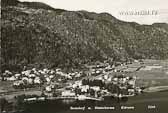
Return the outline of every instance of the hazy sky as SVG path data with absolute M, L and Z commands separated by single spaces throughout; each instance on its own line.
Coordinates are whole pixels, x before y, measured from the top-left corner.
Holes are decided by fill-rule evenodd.
M 121 20 L 139 22 L 137 23 L 144 24 L 151 24 L 155 22 L 164 22 L 168 23 L 168 0 L 19 0 L 22 1 L 31 1 L 42 2 L 47 4 L 55 8 L 59 8 L 69 10 L 85 10 L 93 12 L 101 13 L 102 12 L 107 12 L 111 14 L 117 18 Z M 122 11 L 122 15 L 121 13 Z

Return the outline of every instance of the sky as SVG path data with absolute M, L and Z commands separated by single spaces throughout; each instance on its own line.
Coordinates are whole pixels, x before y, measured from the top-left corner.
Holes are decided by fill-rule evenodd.
M 100 13 L 105 12 L 109 13 L 113 16 L 121 20 L 132 22 L 136 22 L 140 24 L 144 24 L 163 23 L 168 23 L 168 9 L 167 4 L 168 6 L 168 0 L 19 0 L 22 1 L 31 1 L 42 2 L 47 4 L 55 8 L 63 9 L 72 11 L 83 10 L 87 10 L 85 11 Z

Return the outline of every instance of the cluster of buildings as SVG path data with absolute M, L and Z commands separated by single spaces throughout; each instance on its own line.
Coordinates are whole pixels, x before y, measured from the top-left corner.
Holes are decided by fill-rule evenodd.
M 12 81 L 13 83 L 14 88 L 32 88 L 36 86 L 40 86 L 44 85 L 46 90 L 49 91 L 49 90 L 52 85 L 53 88 L 53 83 L 61 83 L 59 84 L 66 82 L 67 80 L 71 80 L 75 78 L 80 78 L 83 74 L 82 72 L 78 72 L 68 73 L 63 72 L 62 70 L 58 68 L 56 69 L 46 69 L 48 68 L 43 69 L 39 69 L 33 68 L 34 69 L 25 70 L 18 73 L 14 73 L 9 71 L 10 70 L 4 70 L 6 71 L 2 74 L 1 79 L 3 81 Z
M 97 99 L 102 98 L 102 94 L 101 96 L 102 91 L 101 87 L 97 86 L 84 85 L 83 86 L 82 81 L 75 81 L 74 83 L 69 85 L 67 90 L 62 91 L 60 96 L 65 98 L 69 98 L 67 97 L 81 100 L 88 99 Z
M 134 96 L 135 94 L 139 94 L 143 91 L 142 90 L 140 87 L 136 86 L 136 81 L 137 77 L 136 76 L 132 76 L 134 77 L 119 75 L 121 76 L 116 76 L 112 78 L 112 83 L 113 85 L 117 85 L 118 87 L 118 91 L 116 91 L 116 94 L 119 95 L 123 95 L 132 96 L 130 95 Z
M 99 64 L 92 66 L 88 67 L 90 68 L 90 73 L 89 74 L 93 76 L 102 75 L 104 75 L 108 73 L 109 72 L 119 73 L 123 73 L 126 72 L 125 69 L 126 68 L 128 67 L 125 65 L 130 64 L 132 63 L 130 62 L 125 63 L 117 62 L 116 62 L 112 65 L 111 65 L 108 63 Z M 123 67 L 121 68 L 115 68 L 117 67 Z
M 72 72 L 66 73 L 59 68 L 53 69 L 46 69 L 48 68 L 41 69 L 37 69 L 35 68 L 22 71 L 18 73 L 14 73 L 7 70 L 3 73 L 1 79 L 4 81 L 13 81 L 13 87 L 16 88 L 29 88 L 42 87 L 42 93 L 46 96 L 51 97 L 55 96 L 66 97 L 72 97 L 76 98 L 77 97 L 82 99 L 87 97 L 96 98 L 103 98 L 101 97 L 108 95 L 119 96 L 128 96 L 137 94 L 142 92 L 141 88 L 137 87 L 136 84 L 136 76 L 132 77 L 123 75 L 122 74 L 118 75 L 114 75 L 114 73 L 121 72 L 121 70 L 116 68 L 116 65 L 111 65 L 108 63 L 102 63 L 104 64 L 100 64 L 94 65 L 89 67 L 87 72 L 81 71 Z M 121 66 L 126 65 L 126 64 L 119 63 L 118 65 Z
M 76 81 L 72 84 L 69 85 L 69 89 L 62 92 L 62 96 L 66 97 L 70 96 L 85 97 L 102 98 L 103 96 L 107 96 L 124 97 L 133 96 L 142 92 L 142 89 L 136 86 L 136 77 L 134 76 L 135 77 L 123 76 L 125 75 L 113 76 L 106 75 L 90 80 L 86 80 Z M 86 82 L 87 81 L 89 82 Z

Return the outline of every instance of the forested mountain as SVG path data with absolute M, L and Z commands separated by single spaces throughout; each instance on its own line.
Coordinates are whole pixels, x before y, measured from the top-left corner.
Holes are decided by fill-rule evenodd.
M 125 61 L 131 58 L 136 59 L 143 59 L 147 58 L 154 59 L 168 59 L 168 24 L 164 23 L 158 23 L 151 25 L 140 25 L 136 23 L 132 22 L 124 22 L 119 20 L 107 13 L 102 13 L 98 14 L 93 12 L 81 11 L 67 11 L 59 9 L 55 9 L 49 6 L 42 3 L 34 2 L 29 3 L 27 2 L 20 2 L 16 0 L 1 0 L 2 4 L 1 11 L 2 9 L 1 22 L 1 62 L 2 66 L 15 65 L 21 65 L 34 64 L 43 65 L 51 67 L 76 67 L 82 64 L 94 61 L 103 61 L 108 59 L 112 59 L 114 61 Z M 8 1 L 14 1 L 12 2 L 6 2 Z

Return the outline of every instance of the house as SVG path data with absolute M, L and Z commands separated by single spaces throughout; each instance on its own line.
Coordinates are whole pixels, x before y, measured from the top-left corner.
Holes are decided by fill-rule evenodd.
M 95 70 L 97 71 L 94 73 L 99 74 L 102 72 L 100 70 Z
M 34 98 L 23 99 L 25 100 L 23 101 L 28 101 L 28 102 L 32 101 L 36 101 L 38 99 L 34 97 Z
M 28 81 L 29 84 L 33 84 L 34 82 L 32 78 L 29 78 Z
M 14 84 L 12 85 L 17 87 L 24 84 L 23 81 L 16 81 L 13 83 Z
M 29 74 L 28 77 L 33 78 L 37 77 L 36 76 L 35 74 Z
M 37 84 L 41 84 L 41 82 L 40 77 L 36 77 L 34 80 L 34 83 Z
M 12 77 L 7 78 L 7 81 L 13 81 L 18 80 L 14 77 L 16 76 L 12 76 Z
M 115 81 L 118 81 L 118 78 L 116 77 L 112 79 Z
M 112 80 L 112 78 L 110 77 L 106 80 L 109 82 L 113 81 Z
M 100 91 L 100 87 L 98 86 L 89 87 L 95 91 Z
M 45 100 L 45 97 L 39 97 L 38 100 L 43 101 Z
M 54 78 L 54 75 L 50 75 L 49 78 L 52 79 Z
M 77 78 L 81 77 L 81 75 L 82 74 L 78 73 L 74 76 Z
M 24 77 L 23 76 L 22 81 L 28 81 L 30 79 L 28 77 Z
M 75 81 L 75 83 L 77 86 L 81 86 L 82 85 L 82 81 Z
M 46 86 L 48 87 L 45 87 L 46 92 L 51 92 L 52 90 L 51 86 Z
M 89 89 L 89 85 L 86 85 L 78 87 L 81 89 L 81 92 L 86 93 L 87 93 L 87 92 Z
M 31 72 L 31 70 L 25 70 L 27 71 L 22 71 L 21 74 L 27 76 L 29 76 Z
M 104 75 L 104 79 L 107 80 L 108 79 L 108 75 Z
M 48 77 L 46 78 L 45 78 L 48 83 L 52 80 Z
M 96 79 L 98 80 L 103 80 L 103 77 L 101 76 Z
M 50 74 L 55 74 L 55 71 L 54 70 L 50 70 Z
M 79 95 L 78 98 L 78 100 L 84 100 L 88 98 L 84 95 Z
M 61 69 L 59 68 L 57 68 L 56 71 L 57 72 L 61 71 Z
M 134 87 L 135 85 L 135 80 L 130 80 L 129 79 L 128 84 Z
M 13 75 L 11 74 L 13 73 L 8 70 L 4 70 L 6 71 L 2 74 L 7 75 Z
M 50 69 L 49 71 L 46 67 L 45 69 L 44 67 L 43 72 L 48 73 L 49 73 Z
M 130 94 L 134 94 L 135 93 L 135 89 L 128 89 L 128 93 Z
M 20 74 L 15 74 L 14 76 L 17 78 L 18 78 L 22 75 Z
M 69 96 L 73 96 L 71 97 L 75 96 L 75 92 L 69 91 L 71 90 L 65 90 L 67 91 L 63 91 L 61 94 L 61 96 L 65 96 L 63 97 Z

